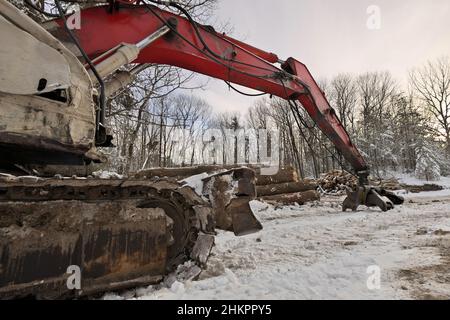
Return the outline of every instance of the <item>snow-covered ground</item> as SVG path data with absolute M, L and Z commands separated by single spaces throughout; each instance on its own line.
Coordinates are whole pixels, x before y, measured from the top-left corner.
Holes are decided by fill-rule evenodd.
M 419 186 L 424 184 L 425 183 L 430 184 L 434 184 L 442 186 L 445 188 L 450 188 L 450 177 L 441 177 L 440 180 L 435 181 L 431 181 L 425 182 L 410 175 L 406 174 L 399 173 L 395 173 L 394 175 L 399 181 L 401 183 L 409 185 L 415 185 Z
M 406 174 L 402 174 L 396 173 L 396 176 L 400 183 L 412 186 L 420 186 L 426 184 L 433 184 L 438 185 L 443 187 L 443 190 L 439 191 L 431 192 L 423 192 L 419 194 L 409 194 L 404 191 L 399 193 L 407 199 L 413 199 L 436 198 L 443 198 L 450 197 L 450 177 L 441 177 L 440 180 L 424 182 L 424 181 L 411 176 Z
M 341 197 L 324 197 L 321 202 L 299 207 L 285 207 L 278 209 L 260 202 L 251 203 L 265 228 L 258 234 L 238 238 L 230 233 L 220 232 L 206 270 L 198 282 L 177 282 L 155 287 L 143 288 L 120 295 L 108 294 L 105 299 L 267 299 L 389 299 L 450 298 L 450 193 L 438 192 L 408 195 L 406 203 L 385 214 L 376 209 L 364 209 L 355 213 L 351 212 L 344 213 L 340 211 Z M 377 270 L 380 270 L 380 287 L 376 288 Z

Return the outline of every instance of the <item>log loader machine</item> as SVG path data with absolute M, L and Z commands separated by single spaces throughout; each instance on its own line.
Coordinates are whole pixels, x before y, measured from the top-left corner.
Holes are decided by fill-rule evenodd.
M 286 99 L 295 113 L 301 105 L 351 166 L 360 180 L 361 186 L 347 198 L 343 208 L 357 209 L 358 205 L 378 206 L 385 212 L 404 200 L 386 191 L 368 187 L 369 168 L 306 66 L 292 57 L 283 61 L 277 56 L 217 32 L 211 27 L 196 23 L 185 9 L 176 2 L 131 0 L 70 0 L 83 4 L 78 17 L 80 25 L 74 29 L 60 1 L 54 0 L 59 14 L 48 14 L 45 7 L 39 7 L 31 0 L 24 0 L 32 9 L 54 18 L 39 24 L 5 0 L 0 0 L 0 164 L 2 171 L 40 165 L 56 165 L 73 166 L 107 161 L 98 148 L 114 147 L 107 129 L 106 102 L 114 93 L 130 84 L 136 74 L 152 64 L 175 66 Z M 33 176 L 17 177 L 3 173 L 0 177 L 0 298 L 27 297 L 49 298 L 87 295 L 157 282 L 168 271 L 205 245 L 198 240 L 210 231 L 208 207 L 195 192 L 172 181 L 73 179 L 43 179 Z M 68 266 L 81 266 L 83 289 L 75 293 L 66 286 Z

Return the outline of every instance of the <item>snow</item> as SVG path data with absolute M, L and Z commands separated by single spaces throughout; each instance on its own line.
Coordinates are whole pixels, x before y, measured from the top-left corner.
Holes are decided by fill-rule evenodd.
M 205 179 L 209 176 L 207 173 L 203 173 L 201 174 L 192 176 L 180 182 L 190 187 L 194 190 L 195 190 L 198 195 L 202 195 L 203 193 L 204 182 L 202 181 Z
M 396 176 L 401 184 L 404 184 L 412 186 L 422 186 L 426 184 L 433 184 L 438 185 L 443 187 L 445 189 L 438 191 L 427 192 L 415 193 L 409 193 L 404 190 L 397 191 L 396 193 L 403 196 L 406 199 L 436 199 L 450 197 L 450 177 L 441 177 L 439 181 L 426 181 L 422 180 L 410 175 L 406 174 L 396 173 Z
M 398 178 L 400 183 L 415 186 L 420 186 L 426 184 L 434 184 L 442 186 L 445 188 L 450 189 L 450 177 L 441 177 L 440 180 L 434 181 L 425 181 L 412 176 L 407 174 L 395 173 L 396 177 Z
M 124 178 L 124 176 L 119 174 L 115 172 L 105 171 L 98 171 L 93 173 L 92 172 L 92 176 L 99 179 L 106 180 L 120 180 Z
M 428 192 L 415 193 L 417 194 L 408 193 L 405 191 L 400 191 L 396 193 L 401 195 L 406 199 L 423 199 L 427 198 L 431 199 L 436 198 L 434 199 L 449 197 L 450 195 L 450 189 L 443 189 L 445 190 Z
M 199 281 L 181 281 L 140 289 L 120 295 L 108 294 L 104 299 L 168 299 L 172 300 L 235 299 L 241 300 L 256 299 L 415 299 L 426 293 L 433 296 L 450 298 L 450 284 L 436 271 L 428 272 L 416 270 L 438 270 L 446 260 L 442 254 L 443 246 L 450 246 L 450 237 L 444 232 L 450 230 L 450 194 L 435 193 L 433 197 L 423 197 L 423 194 L 409 195 L 405 204 L 385 214 L 376 209 L 363 209 L 355 213 L 351 212 L 344 213 L 340 211 L 341 197 L 325 197 L 321 202 L 308 205 L 277 208 L 257 201 L 251 203 L 265 228 L 260 233 L 238 238 L 230 233 L 220 232 L 206 271 L 201 275 Z M 381 269 L 381 288 L 371 291 L 367 285 L 372 265 Z M 425 272 L 426 281 L 408 277 Z M 447 265 L 443 270 L 449 270 Z
M 440 165 L 434 150 L 429 146 L 422 143 L 416 148 L 417 157 L 416 162 L 416 166 L 415 175 L 419 178 L 423 178 L 429 180 L 439 180 L 441 176 L 441 172 Z

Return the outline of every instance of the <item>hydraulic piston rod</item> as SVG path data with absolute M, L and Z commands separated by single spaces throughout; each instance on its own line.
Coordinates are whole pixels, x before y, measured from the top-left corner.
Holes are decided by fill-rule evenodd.
M 163 26 L 158 30 L 142 40 L 136 44 L 129 44 L 125 43 L 121 45 L 110 55 L 102 61 L 95 66 L 97 71 L 102 78 L 109 76 L 123 66 L 131 63 L 137 59 L 141 51 L 154 42 L 166 34 L 170 32 L 171 29 L 167 26 Z M 94 82 L 96 79 L 92 70 L 89 70 L 89 75 Z M 103 56 L 107 54 L 101 55 Z M 99 60 L 98 58 L 95 60 Z

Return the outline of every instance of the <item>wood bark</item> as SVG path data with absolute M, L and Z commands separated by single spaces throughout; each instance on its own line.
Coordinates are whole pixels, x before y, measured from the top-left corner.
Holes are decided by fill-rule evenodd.
M 257 186 L 257 193 L 259 197 L 266 196 L 285 194 L 303 192 L 317 189 L 318 184 L 313 182 L 306 182 L 302 181 L 300 182 L 290 182 L 286 183 L 276 184 L 261 186 Z
M 257 176 L 257 186 L 286 183 L 293 182 L 298 182 L 299 180 L 298 174 L 297 174 L 296 170 L 292 167 L 286 167 L 288 168 L 280 169 L 280 170 L 277 174 L 273 175 L 264 176 L 260 175 Z
M 260 197 L 260 199 L 268 203 L 275 204 L 290 205 L 297 204 L 302 205 L 309 202 L 316 201 L 320 201 L 320 196 L 319 192 L 311 190 L 311 191 L 302 192 L 285 194 L 279 195 L 268 196 Z

